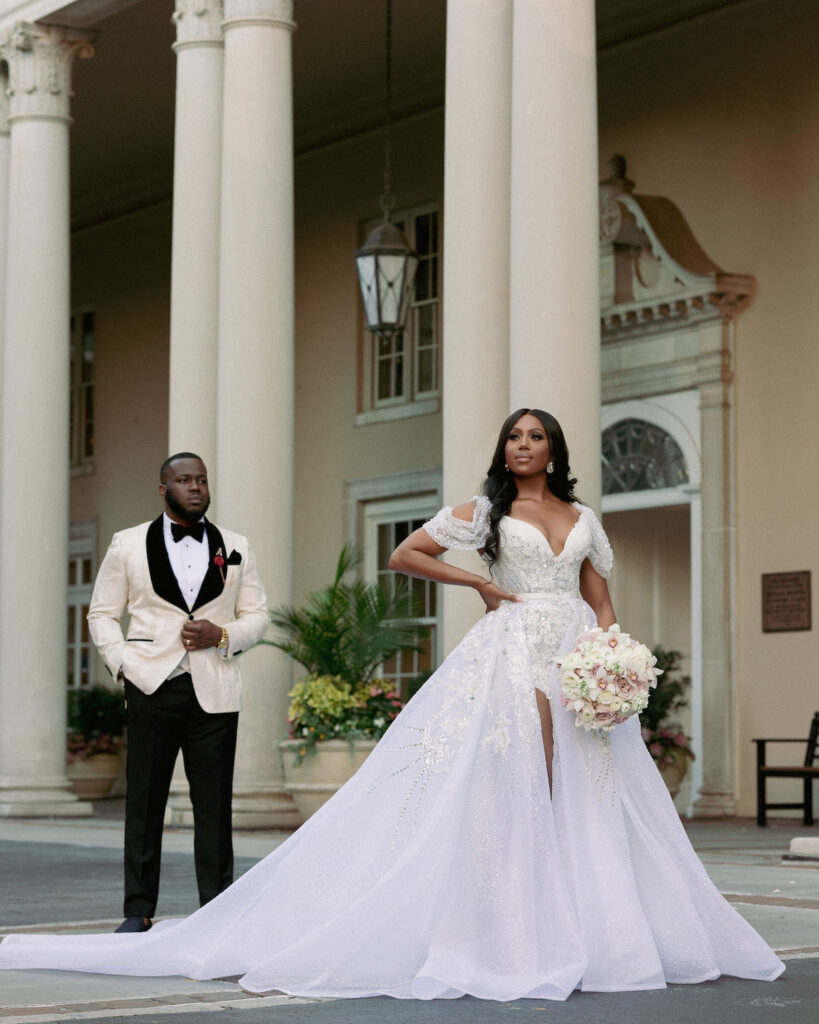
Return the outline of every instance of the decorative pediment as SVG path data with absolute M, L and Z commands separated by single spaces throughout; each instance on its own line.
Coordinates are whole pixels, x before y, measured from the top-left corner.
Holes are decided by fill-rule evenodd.
M 633 194 L 634 183 L 626 177 L 626 160 L 616 155 L 609 163 L 610 175 L 600 186 L 600 298 L 602 339 L 604 343 L 641 334 L 679 330 L 689 324 L 734 317 L 750 301 L 757 283 L 752 275 L 725 273 L 704 252 L 678 207 L 667 198 Z

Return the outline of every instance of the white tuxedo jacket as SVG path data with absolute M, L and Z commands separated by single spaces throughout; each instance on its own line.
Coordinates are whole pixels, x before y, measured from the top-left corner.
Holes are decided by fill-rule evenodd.
M 206 522 L 210 562 L 199 593 L 190 611 L 182 595 L 167 554 L 161 515 L 157 520 L 115 533 L 96 578 L 88 615 L 91 636 L 112 675 L 121 673 L 146 694 L 153 693 L 178 665 L 185 651 L 179 634 L 187 617 L 207 619 L 228 630 L 229 645 L 225 653 L 213 648 L 188 652 L 193 686 L 200 705 L 207 712 L 239 711 L 241 703 L 241 674 L 235 657 L 263 637 L 269 622 L 266 594 L 246 538 Z M 123 632 L 121 619 L 126 610 L 130 618 L 126 636 Z M 226 564 L 218 565 L 213 559 L 220 554 Z

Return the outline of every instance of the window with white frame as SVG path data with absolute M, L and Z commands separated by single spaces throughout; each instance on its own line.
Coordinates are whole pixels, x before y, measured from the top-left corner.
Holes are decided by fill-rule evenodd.
M 419 259 L 406 330 L 387 338 L 377 336 L 365 330 L 364 344 L 363 409 L 356 421 L 360 424 L 396 417 L 438 411 L 440 396 L 440 365 L 441 357 L 439 284 L 440 264 L 440 243 L 439 212 L 435 204 L 395 213 L 392 220 L 404 233 Z
M 438 510 L 438 499 L 436 493 L 366 502 L 363 507 L 364 524 L 363 533 L 364 567 L 367 578 L 389 587 L 396 574 L 387 568 L 390 556 L 396 546 Z M 414 621 L 418 627 L 421 651 L 398 652 L 381 667 L 380 676 L 405 698 L 409 697 L 436 667 L 439 658 L 440 614 L 439 585 L 433 581 L 409 579 L 408 583 L 416 602 L 418 614 Z
M 94 581 L 95 524 L 91 520 L 71 524 L 69 548 L 67 600 L 67 674 L 66 679 L 68 691 L 87 688 L 92 683 L 91 674 L 92 649 L 87 617 Z
M 95 434 L 94 426 L 95 408 L 95 314 L 92 308 L 84 307 L 76 310 L 70 315 L 70 467 L 90 466 L 93 462 Z

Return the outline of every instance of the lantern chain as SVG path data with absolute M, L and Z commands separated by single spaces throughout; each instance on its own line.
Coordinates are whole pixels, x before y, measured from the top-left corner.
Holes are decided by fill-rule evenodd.
M 384 176 L 383 193 L 380 199 L 380 203 L 384 216 L 385 221 L 389 221 L 392 210 L 395 205 L 395 198 L 391 190 L 391 132 L 392 110 L 392 0 L 386 0 L 385 51 L 385 113 L 384 136 Z

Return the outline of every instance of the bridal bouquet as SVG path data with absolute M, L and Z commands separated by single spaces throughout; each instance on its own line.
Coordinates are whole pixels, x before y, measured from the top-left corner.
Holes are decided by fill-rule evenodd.
M 575 648 L 567 655 L 554 659 L 561 672 L 562 704 L 576 713 L 576 727 L 606 731 L 645 709 L 649 698 L 649 689 L 656 686 L 656 680 L 661 671 L 655 668 L 656 659 L 648 648 L 621 631 L 615 623 L 607 630 L 597 627 L 579 636 Z

